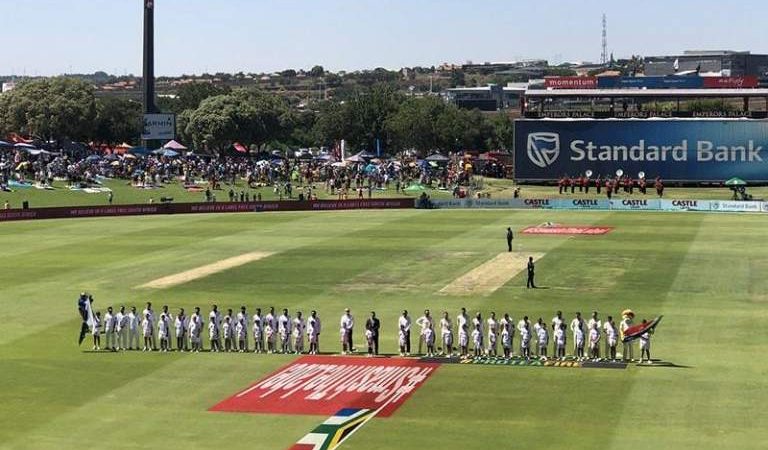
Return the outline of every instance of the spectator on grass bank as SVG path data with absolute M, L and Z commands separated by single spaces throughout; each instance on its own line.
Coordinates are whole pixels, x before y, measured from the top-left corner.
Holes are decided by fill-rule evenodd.
M 10 209 L 10 205 L 8 201 L 6 200 L 4 203 L 4 209 L 6 210 Z

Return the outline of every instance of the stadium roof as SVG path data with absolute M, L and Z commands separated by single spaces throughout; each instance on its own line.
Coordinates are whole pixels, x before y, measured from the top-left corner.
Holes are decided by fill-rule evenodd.
M 558 97 L 620 97 L 624 98 L 631 97 L 694 97 L 698 98 L 705 97 L 768 97 L 768 89 L 761 88 L 749 89 L 554 89 L 550 90 L 536 89 L 530 89 L 525 92 L 526 97 L 543 97 L 547 98 Z

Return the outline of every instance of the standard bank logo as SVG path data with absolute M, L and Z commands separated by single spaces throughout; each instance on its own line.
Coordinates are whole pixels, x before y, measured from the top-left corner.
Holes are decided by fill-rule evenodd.
M 533 164 L 541 168 L 545 168 L 552 164 L 558 158 L 560 151 L 560 139 L 558 133 L 546 132 L 538 132 L 528 134 L 527 149 L 527 153 L 529 158 Z

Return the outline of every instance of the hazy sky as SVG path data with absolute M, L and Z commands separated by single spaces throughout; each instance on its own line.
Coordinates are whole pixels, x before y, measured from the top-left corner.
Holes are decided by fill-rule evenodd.
M 156 0 L 156 71 L 158 75 L 211 72 L 268 72 L 288 68 L 308 68 L 318 63 L 332 70 L 433 65 L 448 62 L 508 61 L 524 58 L 545 58 L 553 62 L 578 60 L 599 61 L 601 46 L 601 13 L 607 13 L 609 49 L 618 57 L 633 54 L 651 55 L 677 53 L 687 49 L 729 49 L 768 53 L 768 1 L 652 0 L 620 1 L 560 0 Z M 102 70 L 117 74 L 141 72 L 142 0 L 0 0 L 3 22 L 0 32 L 0 74 L 45 75 Z

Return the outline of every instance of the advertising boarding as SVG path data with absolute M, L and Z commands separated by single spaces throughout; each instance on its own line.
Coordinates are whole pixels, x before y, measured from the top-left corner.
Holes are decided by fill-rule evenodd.
M 643 171 L 650 180 L 658 176 L 667 181 L 721 181 L 736 176 L 748 181 L 768 181 L 768 121 L 740 119 L 734 120 L 720 119 L 599 120 L 545 119 L 533 120 L 524 119 L 515 121 L 515 178 L 521 181 L 554 180 L 566 174 L 573 176 L 591 171 L 595 175 L 614 175 L 618 169 L 634 177 Z

